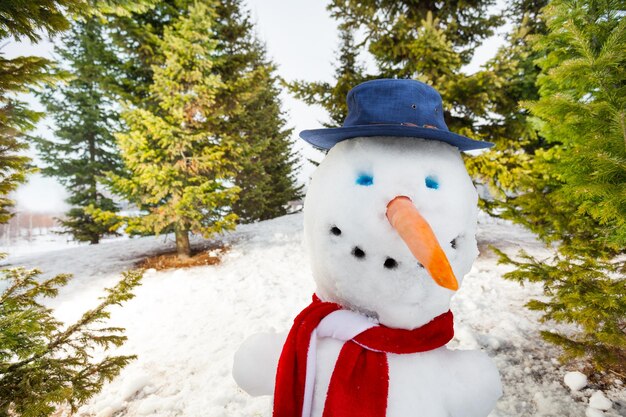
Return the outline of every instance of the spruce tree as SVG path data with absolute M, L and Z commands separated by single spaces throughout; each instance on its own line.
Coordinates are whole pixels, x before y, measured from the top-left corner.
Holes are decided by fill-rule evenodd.
M 146 0 L 146 3 L 154 3 L 147 7 L 128 13 L 104 13 L 104 23 L 108 54 L 116 58 L 111 64 L 110 71 L 103 75 L 102 84 L 110 97 L 116 100 L 126 102 L 139 107 L 158 107 L 158 103 L 150 91 L 154 76 L 154 68 L 163 64 L 164 57 L 159 47 L 163 38 L 165 28 L 178 18 L 185 15 L 192 0 L 166 0 L 158 1 Z
M 238 216 L 241 222 L 249 222 L 274 218 L 286 214 L 288 203 L 301 197 L 301 186 L 297 186 L 294 174 L 299 167 L 296 154 L 293 150 L 292 129 L 285 129 L 286 122 L 279 98 L 280 91 L 277 85 L 277 78 L 272 64 L 265 62 L 259 78 L 261 89 L 252 97 L 242 103 L 245 112 L 231 121 L 241 123 L 232 126 L 234 132 L 238 132 L 237 139 L 239 143 L 244 142 L 241 166 L 234 179 L 234 184 L 240 188 L 239 198 L 233 205 L 233 210 Z
M 539 68 L 535 62 L 542 53 L 533 49 L 530 40 L 545 33 L 545 28 L 540 12 L 548 0 L 534 1 L 521 0 L 510 3 L 505 13 L 514 26 L 505 43 L 497 52 L 494 58 L 485 63 L 486 70 L 490 75 L 490 82 L 485 105 L 487 110 L 477 130 L 485 139 L 495 143 L 495 147 L 466 159 L 466 163 L 468 170 L 477 182 L 488 185 L 492 198 L 481 200 L 481 205 L 493 216 L 502 217 L 521 223 L 513 204 L 509 204 L 509 199 L 513 199 L 525 187 L 522 183 L 530 171 L 537 151 L 545 150 L 553 145 L 547 143 L 531 122 L 528 110 L 520 107 L 520 101 L 536 100 L 539 96 L 536 81 L 539 74 Z
M 125 165 L 132 175 L 128 177 L 112 175 L 113 187 L 142 210 L 142 215 L 129 219 L 127 231 L 131 233 L 175 232 L 178 256 L 187 257 L 191 254 L 189 233 L 198 233 L 207 236 L 233 227 L 237 216 L 230 211 L 240 189 L 231 184 L 242 150 L 234 134 L 222 132 L 219 128 L 223 121 L 236 116 L 241 110 L 237 96 L 227 93 L 228 88 L 214 71 L 216 42 L 211 35 L 216 12 L 205 3 L 197 3 L 189 6 L 187 10 L 163 29 L 163 37 L 156 44 L 161 64 L 152 66 L 152 82 L 148 90 L 148 105 L 141 107 L 129 103 L 121 115 L 127 126 L 127 131 L 116 135 Z
M 373 74 L 363 74 L 356 68 L 353 76 L 345 79 L 338 72 L 333 86 L 321 83 L 297 82 L 291 84 L 292 91 L 310 103 L 317 102 L 329 111 L 334 126 L 341 122 L 345 109 L 345 92 L 360 81 L 375 78 L 409 78 L 418 79 L 432 85 L 441 93 L 445 107 L 444 116 L 450 129 L 456 132 L 477 137 L 480 118 L 484 117 L 491 77 L 485 70 L 469 76 L 460 71 L 463 65 L 469 63 L 477 46 L 487 37 L 493 34 L 494 28 L 501 23 L 501 16 L 488 14 L 488 9 L 494 1 L 446 2 L 428 2 L 377 0 L 360 1 L 344 0 L 334 0 L 328 7 L 332 15 L 339 23 L 342 35 L 342 44 L 339 69 L 350 69 L 351 56 L 366 50 L 373 56 L 377 67 Z M 348 49 L 352 43 L 349 33 L 362 32 L 365 39 L 355 45 L 352 52 Z
M 229 88 L 227 95 L 240 99 L 241 112 L 224 122 L 220 129 L 236 137 L 243 151 L 240 168 L 233 181 L 240 188 L 239 199 L 233 204 L 233 210 L 242 222 L 247 222 L 272 218 L 285 214 L 288 202 L 300 197 L 300 188 L 295 185 L 294 172 L 297 168 L 296 157 L 292 149 L 292 129 L 285 129 L 286 122 L 279 97 L 280 92 L 274 64 L 267 59 L 264 45 L 256 38 L 250 17 L 240 0 L 224 0 L 216 8 L 216 23 L 214 28 L 217 57 L 214 70 Z
M 27 133 L 43 115 L 30 109 L 25 103 L 17 99 L 17 94 L 27 92 L 30 88 L 39 86 L 52 81 L 54 77 L 51 72 L 53 62 L 45 58 L 30 56 L 22 56 L 12 59 L 5 58 L 0 50 L 0 224 L 9 221 L 14 203 L 7 195 L 16 189 L 20 183 L 24 183 L 27 173 L 34 171 L 29 165 L 30 158 L 23 156 L 23 151 L 28 148 Z M 53 35 L 66 29 L 69 23 L 64 14 L 64 9 L 73 9 L 79 2 L 71 0 L 52 0 L 43 2 L 22 4 L 7 2 L 0 2 L 0 42 L 4 43 L 10 39 L 27 39 L 33 42 L 38 42 L 44 34 Z
M 37 147 L 45 166 L 42 171 L 45 175 L 57 177 L 66 187 L 70 195 L 67 201 L 72 207 L 60 222 L 76 240 L 98 243 L 101 237 L 110 233 L 114 223 L 96 221 L 84 208 L 115 212 L 117 208 L 113 200 L 105 195 L 102 180 L 106 172 L 119 172 L 121 163 L 113 134 L 119 128 L 118 117 L 115 105 L 103 92 L 101 84 L 114 59 L 104 46 L 102 28 L 98 18 L 90 18 L 74 23 L 70 31 L 61 38 L 62 46 L 56 46 L 55 51 L 63 60 L 71 78 L 64 83 L 48 88 L 39 96 L 54 120 L 54 139 L 37 138 Z
M 475 48 L 481 44 L 484 39 L 492 35 L 494 28 L 502 23 L 501 16 L 489 14 L 489 8 L 496 3 L 492 0 L 449 1 L 381 0 L 332 0 L 328 7 L 333 17 L 340 22 L 343 27 L 364 30 L 369 49 L 382 66 L 390 70 L 390 75 L 404 76 L 397 73 L 415 65 L 422 65 L 418 62 L 429 57 L 414 54 L 420 49 L 413 48 L 425 40 L 419 40 L 423 24 L 429 14 L 438 21 L 444 36 L 454 47 L 455 51 L 459 52 L 459 58 L 464 65 L 471 61 Z
M 285 128 L 284 115 L 280 108 L 279 91 L 274 65 L 266 56 L 265 46 L 255 38 L 252 21 L 240 1 L 230 0 L 216 3 L 212 35 L 216 42 L 212 70 L 228 87 L 217 92 L 216 100 L 225 108 L 233 109 L 228 117 L 214 123 L 208 133 L 232 138 L 238 140 L 239 160 L 235 162 L 239 167 L 231 181 L 241 189 L 239 198 L 233 205 L 233 210 L 243 222 L 271 218 L 285 213 L 286 203 L 299 197 L 299 189 L 296 185 L 293 173 L 297 168 L 291 145 L 291 130 Z M 172 21 L 186 13 L 188 2 L 165 1 L 158 4 L 151 10 L 129 16 L 116 16 L 109 19 L 107 26 L 112 41 L 110 46 L 120 59 L 115 65 L 108 84 L 112 95 L 118 95 L 139 108 L 158 108 L 158 103 L 150 93 L 150 85 L 154 83 L 154 68 L 163 65 L 163 56 L 158 49 L 165 29 Z
M 15 203 L 7 196 L 25 181 L 27 173 L 34 171 L 29 165 L 30 159 L 22 154 L 28 148 L 26 132 L 31 129 L 42 115 L 29 109 L 24 102 L 15 99 L 15 93 L 27 91 L 29 85 L 43 82 L 46 78 L 50 63 L 48 60 L 32 57 L 19 57 L 11 60 L 5 59 L 0 53 L 0 223 L 5 223 L 12 217 L 11 210 Z
M 547 26 L 547 35 L 535 38 L 534 49 L 540 53 L 539 99 L 523 103 L 536 118 L 536 126 L 550 146 L 536 151 L 530 170 L 524 177 L 516 195 L 507 200 L 516 213 L 516 220 L 527 226 L 546 242 L 554 242 L 559 250 L 550 263 L 525 254 L 518 260 L 502 254 L 502 261 L 515 265 L 516 270 L 505 276 L 514 280 L 539 282 L 543 284 L 547 299 L 530 301 L 529 308 L 542 311 L 544 320 L 577 324 L 576 330 L 568 332 L 548 331 L 542 332 L 546 338 L 564 348 L 564 358 L 583 357 L 591 361 L 599 368 L 607 368 L 623 374 L 626 361 L 626 263 L 623 257 L 626 246 L 626 132 L 624 125 L 626 110 L 626 22 L 623 18 L 624 1 L 602 1 L 554 0 L 545 9 L 543 18 Z
M 53 311 L 42 304 L 41 299 L 57 296 L 59 288 L 67 283 L 71 276 L 65 274 L 41 280 L 39 269 L 12 268 L 0 271 L 0 286 L 6 289 L 0 294 L 0 416 L 18 416 L 41 417 L 52 415 L 58 405 L 68 404 L 73 412 L 101 389 L 104 383 L 113 379 L 135 356 L 108 356 L 98 361 L 93 360 L 94 351 L 122 345 L 127 338 L 122 334 L 124 329 L 98 325 L 109 318 L 109 308 L 134 297 L 131 291 L 139 284 L 142 274 L 139 270 L 126 272 L 114 288 L 110 289 L 99 305 L 83 314 L 79 320 L 67 327 L 54 318 Z
M 84 314 L 75 324 L 65 327 L 53 317 L 53 313 L 41 303 L 41 298 L 55 296 L 60 286 L 65 285 L 70 276 L 61 275 L 48 279 L 40 279 L 40 271 L 13 268 L 0 271 L 0 340 L 0 416 L 47 416 L 53 414 L 56 405 L 69 403 L 73 410 L 101 389 L 104 382 L 113 378 L 134 357 L 130 356 L 109 356 L 99 362 L 91 360 L 94 348 L 106 349 L 113 345 L 119 346 L 126 339 L 121 333 L 123 329 L 107 327 L 95 328 L 95 324 L 109 317 L 107 307 L 132 298 L 131 289 L 138 284 L 141 272 L 127 272 L 115 288 L 111 289 L 100 305 Z M 17 154 L 26 148 L 27 133 L 41 116 L 14 97 L 16 93 L 26 92 L 31 88 L 55 80 L 51 60 L 37 57 L 21 57 L 6 60 L 0 53 L 0 223 L 8 221 L 12 202 L 6 196 L 23 181 L 28 170 L 28 159 Z M 44 33 L 51 35 L 61 32 L 70 26 L 65 13 L 86 13 L 90 11 L 82 1 L 53 1 L 34 2 L 0 2 L 0 40 L 28 38 L 31 42 L 38 42 Z
M 44 114 L 31 110 L 25 103 L 17 98 L 16 94 L 29 92 L 31 88 L 38 88 L 58 79 L 58 74 L 53 70 L 54 64 L 50 59 L 32 56 L 22 56 L 12 59 L 5 58 L 0 50 L 0 224 L 8 221 L 11 216 L 12 200 L 8 198 L 8 194 L 16 189 L 34 169 L 29 163 L 30 159 L 22 155 L 27 148 L 30 139 L 27 132 L 31 130 Z M 36 44 L 44 35 L 53 36 L 70 28 L 70 17 L 98 13 L 102 10 L 115 14 L 126 14 L 130 11 L 144 8 L 151 0 L 133 1 L 127 0 L 95 1 L 90 4 L 83 0 L 44 0 L 35 2 L 24 2 L 4 1 L 0 2 L 0 42 L 27 39 Z

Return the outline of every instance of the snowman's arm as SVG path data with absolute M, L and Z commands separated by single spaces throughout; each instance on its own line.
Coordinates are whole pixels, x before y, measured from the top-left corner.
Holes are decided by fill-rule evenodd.
M 260 333 L 252 336 L 245 340 L 235 354 L 232 374 L 236 382 L 244 391 L 253 396 L 272 395 L 274 391 L 274 385 L 278 360 L 287 335 L 286 333 Z
M 451 417 L 487 417 L 495 406 L 497 401 L 502 395 L 502 387 L 499 373 L 492 359 L 484 352 L 476 350 L 449 350 L 449 360 L 446 366 L 451 372 L 450 378 L 451 382 L 446 397 L 446 407 Z

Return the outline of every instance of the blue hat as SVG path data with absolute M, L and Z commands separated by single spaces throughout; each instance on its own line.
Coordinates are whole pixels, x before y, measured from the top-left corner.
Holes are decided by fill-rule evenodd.
M 348 114 L 342 127 L 307 130 L 300 132 L 300 137 L 314 146 L 323 149 L 329 149 L 340 141 L 356 137 L 381 136 L 390 136 L 413 137 L 444 142 L 454 146 L 462 151 L 492 147 L 494 143 L 476 140 L 450 132 L 444 120 L 441 96 L 435 89 L 424 83 L 408 79 L 378 79 L 359 84 L 347 93 Z

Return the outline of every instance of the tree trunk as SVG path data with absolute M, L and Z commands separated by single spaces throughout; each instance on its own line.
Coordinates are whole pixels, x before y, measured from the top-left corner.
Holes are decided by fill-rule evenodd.
M 88 135 L 89 157 L 89 161 L 90 167 L 94 167 L 96 164 L 96 141 L 94 133 L 90 132 Z M 91 172 L 91 176 L 89 186 L 89 190 L 91 201 L 90 203 L 95 205 L 99 207 L 98 200 L 97 186 L 97 182 L 95 173 Z M 100 234 L 96 233 L 92 233 L 90 240 L 90 245 L 99 244 Z
M 180 259 L 188 259 L 191 255 L 191 249 L 189 241 L 189 231 L 186 229 L 184 229 L 177 227 L 175 229 L 176 242 L 177 254 Z

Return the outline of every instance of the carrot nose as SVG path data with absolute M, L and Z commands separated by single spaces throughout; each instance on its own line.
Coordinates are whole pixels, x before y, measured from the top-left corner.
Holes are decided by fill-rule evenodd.
M 458 290 L 458 282 L 447 258 L 428 222 L 423 218 L 410 199 L 405 196 L 399 196 L 388 202 L 386 215 L 392 226 L 397 232 L 415 257 L 425 268 L 437 284 L 443 287 L 454 291 Z

